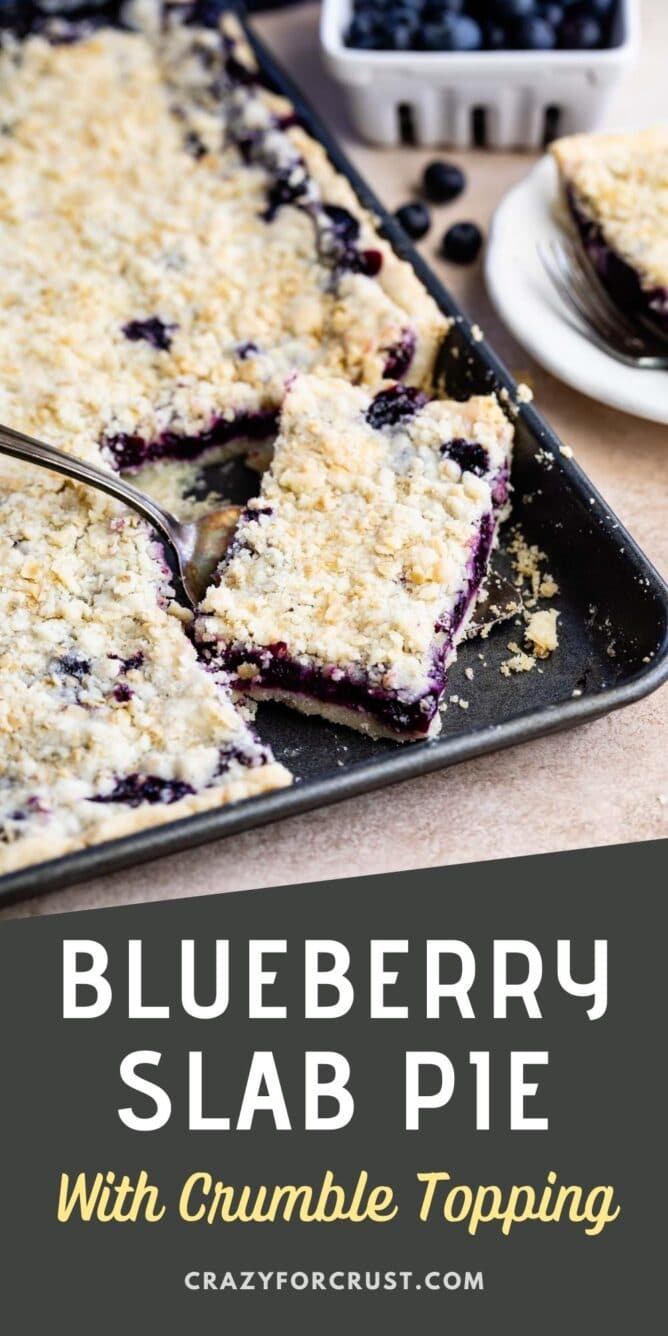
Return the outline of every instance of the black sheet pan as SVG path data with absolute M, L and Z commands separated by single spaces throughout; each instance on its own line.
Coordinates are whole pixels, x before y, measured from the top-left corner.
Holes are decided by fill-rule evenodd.
M 522 635 L 510 622 L 495 628 L 486 640 L 464 643 L 449 679 L 449 692 L 469 701 L 467 710 L 451 704 L 444 716 L 443 731 L 437 740 L 406 745 L 373 741 L 351 731 L 268 704 L 258 709 L 258 731 L 296 776 L 294 787 L 150 829 L 0 877 L 0 903 L 39 894 L 302 812 L 590 720 L 648 695 L 668 677 L 668 588 L 573 459 L 562 454 L 558 438 L 531 404 L 522 404 L 517 419 L 513 522 L 520 522 L 524 537 L 547 553 L 547 566 L 559 584 L 559 593 L 549 604 L 559 609 L 559 651 L 531 672 L 505 677 L 498 669 L 508 654 L 508 642 Z M 460 397 L 496 389 L 516 400 L 517 386 L 487 344 L 474 338 L 468 321 L 351 164 L 290 79 L 249 30 L 265 81 L 292 101 L 305 128 L 323 144 L 336 168 L 348 178 L 362 202 L 380 218 L 383 233 L 411 264 L 442 310 L 455 321 L 440 353 L 440 368 L 451 394 Z M 473 682 L 466 677 L 465 669 L 473 668 Z

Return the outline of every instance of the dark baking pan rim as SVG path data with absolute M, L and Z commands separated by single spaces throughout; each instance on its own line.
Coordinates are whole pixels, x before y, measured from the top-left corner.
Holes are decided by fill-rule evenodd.
M 534 441 L 553 455 L 572 492 L 588 507 L 593 497 L 595 521 L 625 547 L 625 560 L 645 582 L 663 616 L 661 643 L 650 663 L 624 681 L 591 694 L 530 710 L 507 721 L 444 739 L 400 747 L 394 752 L 359 762 L 318 779 L 295 783 L 292 787 L 150 828 L 0 876 L 0 905 L 49 892 L 291 816 L 351 798 L 367 792 L 576 725 L 632 703 L 653 692 L 668 678 L 668 587 L 578 465 L 561 453 L 559 439 L 531 404 L 521 404 L 518 411 Z M 471 356 L 496 387 L 505 387 L 513 403 L 517 401 L 517 384 L 487 344 L 474 339 L 469 321 L 346 156 L 297 87 L 253 33 L 245 27 L 265 80 L 290 99 L 303 126 L 322 144 L 335 168 L 347 177 L 362 203 L 380 219 L 382 232 L 401 256 L 408 260 L 440 308 L 456 322 L 459 336 Z

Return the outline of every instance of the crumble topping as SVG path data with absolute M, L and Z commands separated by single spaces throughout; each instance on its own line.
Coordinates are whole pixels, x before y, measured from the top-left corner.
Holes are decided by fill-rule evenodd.
M 501 664 L 500 671 L 502 675 L 508 677 L 512 674 L 532 671 L 535 667 L 536 661 L 534 657 L 524 652 L 515 642 L 508 643 L 508 648 L 511 652 L 511 657 L 506 660 Z
M 77 42 L 54 45 L 37 35 L 20 44 L 6 42 L 0 56 L 0 220 L 3 248 L 3 321 L 0 337 L 5 420 L 70 449 L 74 435 L 89 454 L 103 441 L 121 457 L 126 439 L 171 445 L 241 416 L 276 412 L 286 380 L 295 368 L 316 367 L 372 382 L 381 378 L 388 353 L 412 328 L 416 351 L 406 379 L 425 380 L 447 324 L 409 266 L 395 256 L 319 147 L 299 128 L 278 128 L 287 104 L 253 84 L 238 88 L 225 75 L 225 48 L 219 33 L 175 24 L 149 39 L 145 33 L 104 28 Z M 349 231 L 358 231 L 354 255 L 373 250 L 381 265 L 376 277 L 353 271 L 343 255 L 336 275 L 323 238 L 336 242 L 336 229 L 327 209 L 338 209 Z M 306 195 L 280 202 L 268 220 L 267 195 L 301 162 Z M 206 151 L 193 158 L 187 144 L 195 132 Z M 264 147 L 248 160 L 248 144 Z
M 551 148 L 566 187 L 574 193 L 577 206 L 585 218 L 598 226 L 610 248 L 637 272 L 645 289 L 668 288 L 668 127 L 621 134 L 575 135 L 555 142 Z
M 542 564 L 546 559 L 545 553 L 536 545 L 528 543 L 519 525 L 512 530 L 508 547 L 513 567 L 515 584 L 522 596 L 518 609 L 520 615 L 516 624 L 520 627 L 524 622 L 524 638 L 528 647 L 528 652 L 515 642 L 510 642 L 507 647 L 511 656 L 501 664 L 500 671 L 505 677 L 533 670 L 538 660 L 546 658 L 558 648 L 557 620 L 560 614 L 556 609 L 537 609 L 538 602 L 555 596 L 560 591 L 557 582 L 550 573 L 543 570 Z
M 559 615 L 558 611 L 554 609 L 546 609 L 532 613 L 524 631 L 525 639 L 531 643 L 533 655 L 541 659 L 546 658 L 558 648 L 557 620 Z
M 523 605 L 525 609 L 534 607 L 538 599 L 554 597 L 559 591 L 558 584 L 550 573 L 543 570 L 542 563 L 547 560 L 546 554 L 536 545 L 528 543 L 518 524 L 512 531 L 508 545 L 508 550 L 511 556 L 516 585 L 519 589 L 528 591 L 523 594 Z

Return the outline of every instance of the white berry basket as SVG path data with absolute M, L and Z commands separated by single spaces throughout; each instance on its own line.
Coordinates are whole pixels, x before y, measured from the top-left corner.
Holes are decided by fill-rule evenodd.
M 465 148 L 476 144 L 493 148 L 538 149 L 554 136 L 593 129 L 602 122 L 613 87 L 635 57 L 639 43 L 639 0 L 620 0 L 613 28 L 613 45 L 597 51 L 430 52 L 364 51 L 344 46 L 344 35 L 352 16 L 352 0 L 322 0 L 320 39 L 325 65 L 342 90 L 354 127 L 363 139 L 386 147 L 408 142 Z

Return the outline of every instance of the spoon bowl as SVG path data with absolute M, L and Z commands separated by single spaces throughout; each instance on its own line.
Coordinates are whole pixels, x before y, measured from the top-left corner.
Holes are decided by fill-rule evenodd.
M 199 605 L 213 576 L 233 537 L 241 511 L 238 505 L 219 507 L 194 521 L 183 522 L 132 484 L 115 474 L 4 425 L 0 425 L 0 452 L 58 473 L 96 488 L 123 502 L 138 513 L 154 527 L 166 541 L 175 558 L 184 593 L 194 609 Z

